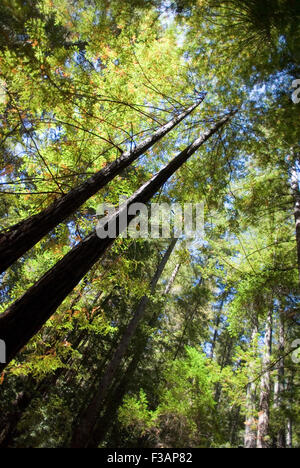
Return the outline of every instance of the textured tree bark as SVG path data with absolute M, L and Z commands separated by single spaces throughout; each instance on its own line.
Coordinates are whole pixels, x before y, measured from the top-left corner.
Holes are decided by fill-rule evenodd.
M 292 439 L 292 432 L 293 434 L 292 427 L 292 422 L 291 418 L 289 418 L 287 424 L 286 442 L 286 448 L 293 448 Z
M 191 106 L 186 110 L 175 117 L 171 121 L 164 125 L 138 145 L 133 151 L 126 151 L 115 161 L 91 177 L 85 182 L 57 200 L 44 210 L 37 214 L 13 226 L 7 231 L 0 234 L 0 274 L 13 264 L 16 260 L 22 256 L 48 233 L 73 213 L 86 201 L 111 181 L 126 168 L 131 165 L 134 161 L 168 133 L 194 110 L 203 100 L 204 98 Z
M 297 170 L 295 166 L 292 171 L 291 184 L 294 200 L 294 214 L 295 222 L 296 234 L 297 256 L 298 267 L 299 281 L 300 283 L 300 197 L 299 184 Z
M 15 356 L 42 327 L 68 295 L 91 268 L 114 242 L 115 238 L 100 239 L 95 231 L 78 244 L 53 267 L 19 299 L 10 306 L 0 317 L 0 338 L 6 343 L 7 359 L 6 364 L 0 364 L 1 372 Z M 196 152 L 198 148 L 229 121 L 236 111 L 232 111 L 220 120 L 209 130 L 180 153 L 146 183 L 123 205 L 107 220 L 106 227 L 116 220 L 116 238 L 125 227 L 120 227 L 122 218 L 126 217 L 128 223 L 137 215 L 128 215 L 128 210 L 133 203 L 141 203 L 146 204 L 178 169 Z
M 238 433 L 240 418 L 240 414 L 241 410 L 240 406 L 237 407 L 232 409 L 232 414 L 230 424 L 230 442 L 231 446 L 235 446 L 237 442 L 238 438 Z
M 165 295 L 167 295 L 170 291 L 173 284 L 176 278 L 180 268 L 180 263 L 177 263 L 175 267 L 170 278 L 168 283 L 165 289 L 164 294 Z
M 286 447 L 289 448 L 293 448 L 293 421 L 291 415 L 288 418 L 287 424 L 286 435 Z M 290 394 L 293 388 L 294 376 L 294 370 L 292 370 L 291 373 L 290 377 L 288 378 L 287 383 L 286 389 L 289 394 Z M 289 411 L 290 409 L 290 403 L 289 405 Z
M 101 407 L 103 404 L 114 377 L 133 337 L 142 318 L 144 317 L 149 300 L 148 296 L 144 296 L 140 301 L 134 315 L 125 331 L 115 352 L 111 360 L 105 370 L 100 383 L 98 390 L 86 410 L 81 416 L 80 421 L 75 430 L 71 444 L 72 448 L 84 448 L 87 446 L 97 421 Z M 151 282 L 150 292 L 153 296 L 158 282 L 169 259 L 176 245 L 177 239 L 173 239 L 171 243 L 158 267 L 156 272 Z
M 282 404 L 282 395 L 284 391 L 285 385 L 284 379 L 285 369 L 285 365 L 284 358 L 281 358 L 278 364 L 278 374 L 277 379 L 275 383 L 274 390 L 274 408 L 280 411 Z M 282 311 L 279 315 L 278 340 L 279 344 L 278 348 L 279 354 L 283 356 L 285 351 L 285 330 Z M 286 448 L 285 423 L 280 429 L 277 436 L 276 444 L 277 448 Z
M 256 406 L 256 382 L 252 382 L 247 385 L 246 406 L 246 419 L 245 424 L 244 447 L 247 448 L 256 448 L 256 436 L 257 434 L 256 419 L 255 417 L 257 413 Z M 252 332 L 252 337 L 251 342 L 254 349 L 254 353 L 256 352 L 255 341 L 256 336 L 258 332 L 258 328 L 257 317 L 256 322 Z
M 268 369 L 263 375 L 261 379 L 260 390 L 259 415 L 257 437 L 257 448 L 268 448 L 269 446 L 268 440 L 269 424 L 269 411 L 271 388 L 270 376 L 270 372 Z M 268 314 L 266 325 L 265 336 L 265 349 L 263 361 L 264 369 L 267 369 L 270 364 L 271 357 L 272 341 L 272 310 L 270 310 Z

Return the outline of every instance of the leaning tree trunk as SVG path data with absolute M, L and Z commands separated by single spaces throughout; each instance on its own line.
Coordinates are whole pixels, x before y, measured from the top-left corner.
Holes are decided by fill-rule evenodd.
M 138 145 L 133 151 L 126 151 L 115 161 L 95 174 L 82 184 L 57 200 L 44 210 L 37 214 L 13 226 L 6 232 L 0 234 L 0 274 L 4 271 L 31 248 L 60 223 L 66 219 L 80 207 L 85 202 L 111 181 L 126 168 L 132 164 L 137 158 L 143 154 L 193 111 L 203 100 L 202 99 L 164 125 Z
M 173 284 L 176 278 L 180 268 L 181 264 L 179 262 L 175 267 L 169 280 L 165 289 L 164 294 L 165 295 L 167 295 L 170 291 Z
M 264 372 L 261 379 L 260 390 L 259 415 L 257 437 L 257 448 L 268 448 L 269 446 L 268 440 L 269 424 L 269 410 L 271 389 L 270 374 L 269 366 L 270 366 L 272 343 L 272 310 L 268 314 L 266 325 L 265 336 L 265 348 L 263 360 Z
M 97 448 L 104 439 L 109 431 L 119 407 L 122 403 L 128 387 L 139 365 L 148 342 L 149 336 L 147 333 L 142 339 L 135 351 L 134 356 L 123 377 L 120 383 L 108 399 L 104 415 L 100 419 L 97 424 L 90 440 L 88 444 L 88 448 Z M 175 267 L 164 291 L 164 296 L 168 295 L 174 283 L 180 268 L 179 262 Z M 148 322 L 148 326 L 151 330 L 156 326 L 160 313 L 156 311 Z
M 114 242 L 115 238 L 100 239 L 95 231 L 78 244 L 36 283 L 18 300 L 9 307 L 0 317 L 0 339 L 6 342 L 7 362 L 0 365 L 0 373 L 16 355 L 41 328 L 56 310 L 63 301 L 90 269 L 103 255 Z M 116 238 L 126 226 L 121 226 L 121 219 L 127 218 L 127 224 L 137 216 L 128 214 L 128 210 L 133 204 L 138 203 L 146 204 L 168 180 L 199 148 L 206 141 L 229 121 L 236 111 L 232 111 L 220 120 L 209 130 L 180 153 L 146 183 L 125 203 L 109 218 L 105 225 L 107 228 L 115 219 L 116 223 Z
M 88 444 L 87 448 L 97 448 L 105 438 L 113 423 L 117 415 L 118 410 L 121 405 L 125 395 L 127 391 L 128 386 L 132 379 L 135 371 L 138 365 L 140 359 L 140 355 L 135 355 L 120 382 L 113 391 L 111 395 L 110 395 L 106 404 L 106 408 L 104 413 L 99 420 L 96 427 L 93 432 L 90 442 Z
M 246 419 L 245 423 L 244 446 L 246 448 L 256 448 L 256 437 L 257 433 L 256 420 L 257 409 L 256 411 L 256 382 L 251 381 L 247 386 L 246 405 Z M 256 342 L 256 336 L 258 332 L 258 328 L 257 317 L 256 322 L 252 332 L 252 340 L 251 338 L 253 352 L 255 357 L 257 351 Z
M 149 296 L 144 296 L 140 301 L 132 319 L 127 327 L 111 360 L 105 370 L 98 389 L 95 395 L 87 408 L 83 413 L 77 426 L 74 432 L 71 444 L 72 448 L 83 448 L 87 446 L 98 419 L 100 410 L 106 397 L 115 375 L 135 333 L 139 324 L 144 316 L 149 302 Z M 171 243 L 158 267 L 156 272 L 151 282 L 150 289 L 150 294 L 153 295 L 155 291 L 158 282 L 171 255 L 176 245 L 177 239 L 173 239 Z

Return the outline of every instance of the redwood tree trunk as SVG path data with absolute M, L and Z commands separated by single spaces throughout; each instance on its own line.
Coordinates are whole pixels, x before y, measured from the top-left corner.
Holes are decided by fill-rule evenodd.
M 48 233 L 73 213 L 85 202 L 102 188 L 106 185 L 163 137 L 194 110 L 203 100 L 202 99 L 164 125 L 138 145 L 133 151 L 126 151 L 115 161 L 91 177 L 85 182 L 57 200 L 44 210 L 37 214 L 19 223 L 0 235 L 0 274 L 13 264 L 13 263 L 37 243 Z
M 288 417 L 286 433 L 286 447 L 289 448 L 293 448 L 293 421 L 291 413 L 290 403 L 289 402 L 288 408 L 290 413 Z M 287 381 L 287 384 L 286 389 L 289 395 L 293 394 L 292 393 L 293 388 L 294 384 L 294 371 L 292 368 L 291 374 Z M 290 398 L 289 396 L 290 400 L 291 402 L 291 396 Z
M 91 268 L 114 242 L 114 238 L 99 239 L 95 231 L 78 244 L 61 260 L 52 268 L 19 299 L 10 306 L 0 317 L 0 339 L 5 340 L 7 353 L 7 364 L 0 364 L 0 373 L 8 364 L 16 355 L 41 328 L 56 310 L 63 301 Z M 120 233 L 120 218 L 126 216 L 129 223 L 136 215 L 127 216 L 127 211 L 133 203 L 147 203 L 179 168 L 196 152 L 199 147 L 228 122 L 236 111 L 232 111 L 216 123 L 213 128 L 207 131 L 173 159 L 169 164 L 162 169 L 140 188 L 135 193 L 126 204 L 120 206 L 116 213 L 107 221 L 106 226 L 115 218 L 117 226 L 116 238 Z
M 299 282 L 300 280 L 300 195 L 298 178 L 297 169 L 294 167 L 292 171 L 291 184 L 294 200 L 294 213 L 295 223 L 296 235 L 297 255 Z
M 256 448 L 256 437 L 257 433 L 256 420 L 255 416 L 257 415 L 256 408 L 256 382 L 252 382 L 247 385 L 246 408 L 245 435 L 244 436 L 244 448 Z M 256 316 L 255 321 L 255 325 L 253 329 L 251 338 L 252 346 L 255 356 L 256 354 L 256 347 L 255 342 L 256 336 L 258 332 L 258 322 Z
M 270 311 L 267 318 L 265 334 L 265 349 L 264 353 L 263 364 L 265 372 L 263 374 L 261 379 L 260 390 L 259 415 L 258 425 L 257 440 L 257 448 L 268 448 L 269 444 L 267 439 L 269 430 L 269 411 L 271 388 L 270 376 L 270 372 L 271 371 L 267 370 L 270 364 L 271 355 L 272 339 L 272 311 Z
M 83 448 L 87 446 L 97 421 L 101 407 L 104 402 L 115 375 L 134 335 L 141 320 L 144 317 L 149 300 L 148 296 L 144 296 L 140 301 L 134 315 L 126 329 L 112 358 L 105 370 L 100 383 L 98 390 L 87 408 L 82 415 L 79 422 L 75 430 L 71 444 L 72 448 Z M 151 282 L 151 295 L 154 294 L 157 284 L 162 274 L 168 260 L 176 245 L 177 239 L 173 239 L 171 243 L 158 267 L 156 272 Z
M 282 396 L 284 391 L 285 385 L 284 378 L 285 370 L 284 365 L 285 367 L 284 357 L 282 357 L 278 364 L 278 375 L 275 383 L 274 394 L 274 406 L 279 412 L 282 408 Z M 283 314 L 284 313 L 280 312 L 279 321 L 278 340 L 279 344 L 278 349 L 280 355 L 283 356 L 285 351 L 285 331 L 283 318 Z M 286 448 L 285 425 L 284 423 L 283 425 L 279 430 L 277 436 L 276 444 L 277 448 Z

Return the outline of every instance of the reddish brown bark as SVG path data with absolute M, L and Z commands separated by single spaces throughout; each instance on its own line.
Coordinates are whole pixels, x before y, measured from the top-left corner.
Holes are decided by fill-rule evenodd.
M 268 438 L 269 432 L 269 418 L 271 387 L 270 376 L 270 372 L 268 369 L 263 375 L 261 379 L 260 390 L 259 415 L 257 437 L 257 448 L 269 448 L 269 442 Z M 272 311 L 270 311 L 267 318 L 265 334 L 265 349 L 263 361 L 264 366 L 265 370 L 269 368 L 271 356 L 272 338 Z
M 256 448 L 257 434 L 257 425 L 256 421 L 257 417 L 256 400 L 256 382 L 252 382 L 247 385 L 246 404 L 246 418 L 245 423 L 244 446 L 246 448 Z M 256 322 L 252 332 L 252 337 L 251 342 L 254 349 L 254 355 L 258 351 L 255 348 L 255 339 L 258 332 L 258 328 L 257 317 L 255 321 Z
M 299 282 L 300 280 L 300 192 L 299 187 L 298 176 L 296 167 L 294 167 L 292 171 L 291 185 L 293 194 L 294 202 L 294 214 L 295 224 L 296 236 L 297 256 L 298 268 Z
M 19 223 L 0 235 L 0 274 L 13 264 L 16 260 L 26 253 L 31 248 L 60 223 L 69 217 L 73 213 L 85 202 L 111 181 L 126 168 L 131 165 L 134 161 L 160 140 L 193 111 L 203 100 L 202 99 L 172 119 L 171 121 L 164 125 L 138 145 L 133 151 L 126 151 L 115 161 L 95 174 L 82 184 L 63 196 L 41 212 Z
M 18 352 L 35 335 L 84 276 L 114 242 L 113 238 L 99 239 L 95 231 L 76 246 L 61 260 L 52 268 L 19 299 L 8 308 L 0 317 L 0 339 L 5 340 L 7 351 L 7 364 L 0 364 L 0 371 L 4 369 L 9 361 L 15 357 Z M 148 203 L 165 183 L 197 150 L 206 141 L 222 127 L 226 124 L 235 112 L 232 111 L 218 122 L 173 159 L 169 164 L 162 169 L 138 190 L 128 201 L 127 206 L 121 206 L 113 216 L 117 224 L 117 237 L 120 233 L 120 218 L 133 203 Z M 128 216 L 128 222 L 132 220 L 136 216 Z

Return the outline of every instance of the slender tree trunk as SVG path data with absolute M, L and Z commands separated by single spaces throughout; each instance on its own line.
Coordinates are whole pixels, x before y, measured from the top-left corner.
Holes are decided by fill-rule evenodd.
M 294 167 L 292 171 L 291 184 L 294 200 L 294 214 L 295 222 L 296 234 L 297 256 L 298 266 L 299 282 L 300 280 L 300 194 L 298 176 L 296 167 Z
M 111 238 L 99 239 L 97 232 L 93 232 L 75 247 L 20 298 L 5 311 L 0 317 L 0 338 L 6 343 L 7 357 L 7 364 L 0 364 L 0 373 L 6 366 L 27 343 L 41 328 L 63 301 L 90 269 L 116 240 Z M 177 170 L 196 152 L 199 147 L 228 122 L 236 112 L 232 111 L 218 122 L 173 159 L 169 164 L 162 169 L 140 188 L 124 205 L 120 206 L 116 213 L 107 220 L 106 227 L 115 219 L 117 227 L 116 237 L 121 233 L 120 220 L 124 215 L 128 222 L 134 219 L 136 215 L 127 215 L 129 207 L 135 203 L 147 203 Z
M 279 412 L 282 407 L 282 395 L 284 391 L 285 386 L 284 377 L 285 372 L 285 368 L 284 357 L 281 358 L 278 364 L 278 373 L 274 388 L 274 408 L 278 410 Z M 278 348 L 279 354 L 283 356 L 285 351 L 285 331 L 284 326 L 283 315 L 280 311 L 279 319 L 279 323 L 278 338 L 279 344 Z M 282 427 L 278 431 L 276 443 L 277 448 L 286 448 L 285 425 L 284 423 Z
M 144 296 L 140 301 L 134 315 L 125 331 L 121 340 L 111 360 L 105 370 L 100 383 L 98 390 L 87 408 L 83 413 L 75 430 L 71 444 L 72 448 L 83 448 L 87 446 L 97 421 L 101 407 L 106 397 L 115 375 L 134 335 L 138 326 L 145 314 L 149 300 L 148 296 Z M 177 239 L 173 239 L 171 243 L 158 267 L 156 272 L 151 282 L 150 292 L 152 296 L 154 293 L 158 282 L 171 255 L 176 245 Z
M 246 406 L 246 419 L 245 423 L 244 446 L 246 448 L 256 448 L 256 438 L 257 434 L 256 419 L 257 410 L 256 412 L 256 382 L 252 382 L 247 385 Z M 256 323 L 253 329 L 252 333 L 252 337 L 251 341 L 254 354 L 256 354 L 256 336 L 258 332 L 258 324 L 256 318 Z
M 180 263 L 177 263 L 175 267 L 165 289 L 164 294 L 165 295 L 167 295 L 170 291 L 173 284 L 176 278 L 180 268 Z
M 87 448 L 97 448 L 100 444 L 105 438 L 113 423 L 116 417 L 118 410 L 121 405 L 129 384 L 139 363 L 139 356 L 135 356 L 132 360 L 121 381 L 117 386 L 108 400 L 107 404 L 106 409 L 103 415 L 99 420 L 95 429 L 87 446 Z
M 289 448 L 293 448 L 293 422 L 291 414 L 288 417 L 286 433 L 286 447 Z M 291 375 L 288 380 L 286 388 L 288 395 L 291 395 L 291 394 L 293 387 L 294 376 L 294 372 L 292 369 Z M 290 403 L 289 406 L 289 412 L 291 411 L 290 407 Z M 291 396 L 289 398 L 290 402 L 291 400 Z
M 234 446 L 235 445 L 238 438 L 238 431 L 240 419 L 240 414 L 241 410 L 240 406 L 233 408 L 231 412 L 230 431 L 230 442 L 231 446 Z
M 263 364 L 265 371 L 261 379 L 260 390 L 259 415 L 258 425 L 257 440 L 257 448 L 268 448 L 269 446 L 268 442 L 269 422 L 269 411 L 271 388 L 270 375 L 270 371 L 266 370 L 270 364 L 271 357 L 272 339 L 272 310 L 270 310 L 267 318 L 265 334 L 265 349 L 264 353 Z
M 221 371 L 229 364 L 233 346 L 233 339 L 229 334 L 227 331 L 227 335 L 220 365 L 220 369 Z M 220 404 L 221 397 L 222 391 L 222 386 L 220 382 L 217 382 L 216 387 L 215 385 L 214 399 L 216 403 L 216 410 L 217 410 Z
M 256 448 L 257 426 L 254 414 L 256 409 L 256 387 L 255 383 L 250 383 L 247 388 L 246 402 L 246 406 L 247 416 L 245 423 L 244 447 L 247 448 Z
M 212 340 L 210 355 L 210 358 L 213 359 L 214 355 L 215 348 L 217 340 L 218 333 L 218 329 L 220 324 L 222 311 L 224 303 L 224 298 L 222 298 L 218 311 L 217 316 L 215 320 L 214 327 L 213 339 Z
M 131 362 L 126 371 L 120 383 L 109 398 L 104 415 L 100 419 L 93 433 L 87 448 L 97 448 L 104 439 L 114 421 L 115 417 L 120 406 L 127 391 L 128 386 L 132 380 L 133 376 L 139 365 L 141 360 L 149 338 L 147 334 L 142 340 L 135 352 Z M 164 291 L 164 296 L 168 295 L 174 283 L 180 268 L 180 264 L 177 264 L 175 267 Z M 151 318 L 148 323 L 148 325 L 151 329 L 156 326 L 160 314 L 157 311 Z
M 291 418 L 289 418 L 287 423 L 286 440 L 286 448 L 293 448 L 292 439 L 292 422 Z
M 186 333 L 189 325 L 193 320 L 196 312 L 195 308 L 191 309 L 193 310 L 188 309 L 188 310 L 185 317 L 184 327 L 174 354 L 173 358 L 174 362 L 177 358 L 180 352 L 183 348 L 183 344 Z
M 0 234 L 0 274 L 4 271 L 38 242 L 48 233 L 73 213 L 85 202 L 102 188 L 106 185 L 163 137 L 194 110 L 201 103 L 202 99 L 164 125 L 138 145 L 133 151 L 126 151 L 115 161 L 91 177 L 85 182 L 57 200 L 44 210 L 37 214 L 13 226 L 6 232 Z

